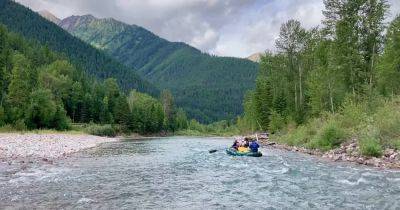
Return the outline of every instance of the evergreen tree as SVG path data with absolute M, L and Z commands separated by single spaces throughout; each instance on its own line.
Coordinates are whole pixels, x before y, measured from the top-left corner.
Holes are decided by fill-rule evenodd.
M 175 111 L 174 100 L 172 94 L 169 90 L 163 90 L 161 93 L 161 101 L 163 105 L 163 109 L 165 117 L 164 127 L 168 129 L 173 131 L 176 129 L 174 123 Z
M 378 89 L 383 95 L 388 96 L 392 96 L 400 94 L 400 33 L 400 16 L 397 16 L 390 25 L 387 32 L 385 49 L 379 64 L 379 68 L 377 73 L 378 81 Z
M 30 66 L 29 60 L 28 60 L 21 54 L 16 54 L 13 58 L 13 67 L 11 76 L 11 80 L 8 89 L 8 102 L 11 108 L 11 111 L 14 119 L 23 117 L 24 112 L 29 101 L 30 95 L 33 85 L 35 81 L 32 81 L 32 75 L 34 71 Z
M 256 119 L 262 130 L 266 131 L 269 125 L 269 122 L 271 111 L 273 107 L 273 100 L 271 92 L 271 86 L 269 80 L 263 77 L 259 77 L 257 80 L 256 84 L 255 97 L 255 104 L 257 112 L 257 117 Z
M 82 86 L 80 82 L 74 82 L 72 86 L 72 90 L 70 94 L 70 100 L 71 111 L 72 121 L 75 122 L 75 119 L 80 119 L 81 121 L 85 121 L 81 117 L 83 113 L 83 111 L 82 109 L 84 105 L 82 99 L 83 101 L 83 91 Z M 88 111 L 86 110 L 85 110 L 86 112 Z
M 187 129 L 188 125 L 188 121 L 185 111 L 181 108 L 179 108 L 176 113 L 175 120 L 175 126 L 177 130 L 182 130 Z
M 116 100 L 115 106 L 114 108 L 115 118 L 115 122 L 119 124 L 121 127 L 123 131 L 128 131 L 130 126 L 130 122 L 129 118 L 131 115 L 129 107 L 129 105 L 125 96 L 121 95 Z

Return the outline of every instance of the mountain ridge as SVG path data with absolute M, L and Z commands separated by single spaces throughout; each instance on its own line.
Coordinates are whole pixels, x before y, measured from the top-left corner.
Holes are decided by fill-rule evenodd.
M 0 23 L 4 25 L 11 31 L 19 34 L 28 39 L 49 47 L 50 49 L 63 54 L 69 58 L 73 64 L 87 73 L 100 79 L 105 79 L 113 76 L 124 90 L 135 89 L 149 93 L 153 95 L 158 95 L 159 90 L 142 78 L 132 70 L 131 70 L 105 53 L 76 38 L 64 30 L 54 23 L 46 19 L 39 14 L 20 4 L 10 0 L 2 0 L 0 3 Z
M 38 14 L 45 18 L 46 19 L 56 24 L 60 24 L 58 23 L 62 20 L 56 16 L 52 13 L 47 10 L 40 10 L 39 12 L 38 10 Z
M 97 48 L 105 51 L 114 58 L 135 70 L 139 75 L 153 83 L 160 89 L 170 89 L 175 97 L 178 105 L 182 107 L 193 117 L 203 122 L 211 122 L 226 119 L 232 119 L 243 112 L 241 105 L 245 92 L 254 87 L 254 82 L 258 69 L 258 64 L 245 59 L 213 56 L 203 52 L 185 43 L 179 42 L 171 42 L 140 26 L 127 24 L 112 18 L 96 18 L 91 15 L 78 16 L 74 15 L 64 19 L 58 24 L 75 36 Z

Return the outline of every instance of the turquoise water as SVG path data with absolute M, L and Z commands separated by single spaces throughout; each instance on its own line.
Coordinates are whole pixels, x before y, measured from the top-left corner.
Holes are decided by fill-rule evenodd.
M 52 165 L 38 165 L 16 173 L 11 173 L 5 168 L 0 168 L 0 208 L 41 209 L 396 209 L 400 208 L 400 173 L 395 171 L 381 170 L 343 163 L 334 163 L 296 153 L 262 148 L 264 156 L 260 158 L 244 157 L 234 157 L 226 155 L 223 148 L 232 143 L 232 139 L 214 138 L 193 138 L 177 137 L 140 140 L 126 140 L 119 142 L 103 144 L 102 146 L 78 153 L 66 160 L 61 160 Z M 208 149 L 219 149 L 217 153 L 209 154 Z

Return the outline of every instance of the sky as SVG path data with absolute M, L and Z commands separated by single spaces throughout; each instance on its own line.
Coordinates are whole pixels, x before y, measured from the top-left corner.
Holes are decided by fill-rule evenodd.
M 246 57 L 254 53 L 275 49 L 275 41 L 279 34 L 281 24 L 290 19 L 297 19 L 308 29 L 319 25 L 323 19 L 322 10 L 324 9 L 323 0 L 15 0 L 18 2 L 36 11 L 47 10 L 61 19 L 73 15 L 80 15 L 91 14 L 99 18 L 107 18 L 111 17 L 126 23 L 139 25 L 168 40 L 185 42 L 205 52 L 222 56 Z M 400 0 L 388 0 L 391 5 L 390 14 L 387 20 L 391 20 L 395 15 L 400 13 Z

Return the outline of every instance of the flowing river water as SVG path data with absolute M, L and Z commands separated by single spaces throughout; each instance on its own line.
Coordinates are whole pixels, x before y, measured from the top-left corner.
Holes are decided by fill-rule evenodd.
M 56 161 L 53 165 L 48 164 L 33 166 L 12 174 L 6 169 L 0 170 L 0 209 L 169 209 L 400 209 L 400 172 L 370 168 L 346 163 L 335 163 L 302 154 L 265 148 L 260 149 L 264 154 L 262 158 L 246 157 L 234 157 L 226 155 L 223 148 L 231 144 L 233 139 L 215 138 L 170 137 L 139 140 L 127 140 L 104 144 L 99 147 L 75 154 L 69 159 Z M 208 149 L 220 149 L 215 153 L 209 154 Z

